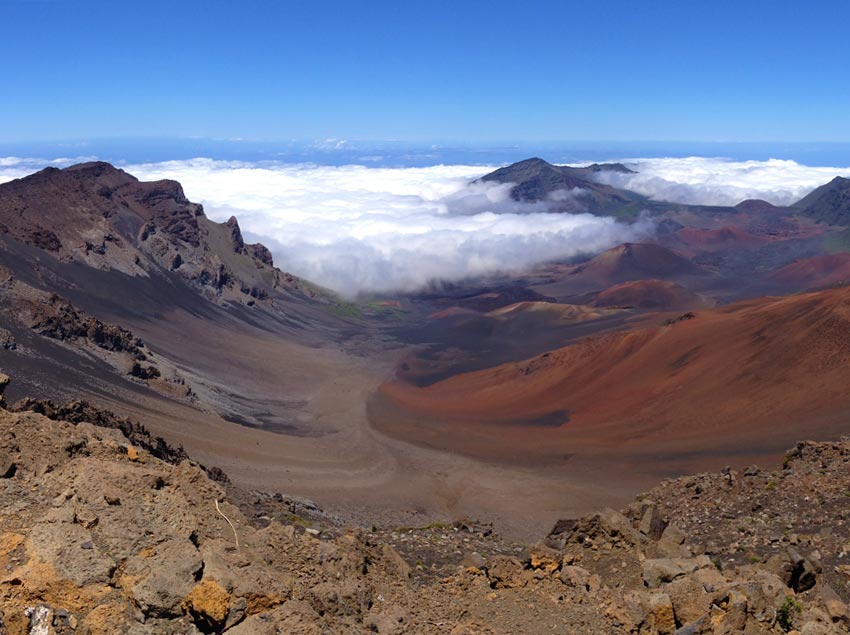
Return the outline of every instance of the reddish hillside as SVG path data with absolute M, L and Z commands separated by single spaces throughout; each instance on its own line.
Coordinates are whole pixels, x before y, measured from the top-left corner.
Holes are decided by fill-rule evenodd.
M 693 248 L 711 250 L 721 248 L 727 249 L 739 246 L 752 246 L 763 241 L 740 227 L 731 225 L 715 229 L 707 229 L 692 227 L 685 227 L 678 232 L 678 238 L 683 244 Z
M 611 307 L 634 308 L 654 310 L 683 310 L 700 308 L 706 305 L 704 300 L 698 295 L 675 283 L 654 279 L 624 282 L 598 293 L 592 305 L 596 307 Z
M 373 404 L 373 419 L 380 429 L 402 438 L 476 454 L 551 458 L 581 451 L 602 451 L 634 456 L 688 457 L 692 469 L 695 451 L 740 457 L 777 451 L 791 439 L 812 435 L 837 436 L 848 431 L 846 414 L 850 405 L 850 288 L 777 299 L 762 299 L 683 316 L 689 319 L 586 338 L 576 344 L 517 363 L 453 377 L 422 389 L 396 382 L 385 383 Z
M 612 283 L 651 278 L 662 278 L 685 275 L 700 275 L 702 271 L 688 260 L 675 252 L 659 245 L 648 243 L 624 243 L 602 253 L 576 268 L 571 275 Z
M 839 253 L 837 254 L 827 255 L 797 260 L 773 272 L 769 277 L 769 281 L 801 289 L 813 289 L 850 283 L 850 253 Z

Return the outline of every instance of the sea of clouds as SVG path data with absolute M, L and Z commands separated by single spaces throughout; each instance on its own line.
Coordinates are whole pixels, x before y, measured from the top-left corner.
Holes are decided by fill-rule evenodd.
M 509 198 L 510 185 L 470 183 L 496 166 L 446 165 L 410 168 L 256 163 L 195 159 L 121 166 L 143 180 L 167 178 L 181 182 L 189 199 L 203 203 L 208 216 L 220 222 L 235 214 L 248 240 L 258 240 L 269 246 L 279 267 L 351 297 L 360 293 L 414 290 L 434 280 L 458 280 L 466 277 L 527 268 L 538 263 L 601 251 L 621 242 L 639 240 L 652 233 L 652 223 L 643 219 L 632 225 L 586 214 L 553 214 L 550 210 L 567 202 L 577 211 L 581 210 L 582 191 L 556 192 L 551 202 L 518 203 Z M 626 159 L 637 174 L 606 173 L 599 177 L 616 186 L 631 189 L 656 199 L 690 203 L 731 205 L 747 198 L 763 198 L 775 204 L 789 204 L 837 175 L 850 175 L 850 168 L 809 167 L 790 161 L 734 161 L 706 158 Z M 89 158 L 47 160 L 0 157 L 0 182 L 23 176 L 47 165 L 60 167 Z
M 520 270 L 540 262 L 597 252 L 619 243 L 644 237 L 653 230 L 649 221 L 627 224 L 586 214 L 549 214 L 554 202 L 580 209 L 582 192 L 556 193 L 553 202 L 519 203 L 510 199 L 510 185 L 470 183 L 493 167 L 456 165 L 419 168 L 372 168 L 360 166 L 257 165 L 199 159 L 186 161 L 127 166 L 127 170 L 143 179 L 171 178 L 182 182 L 188 198 L 203 203 L 209 217 L 221 221 L 235 214 L 248 240 L 260 240 L 272 250 L 277 266 L 348 296 L 361 293 L 419 289 L 434 280 L 452 280 L 504 271 Z
M 815 167 L 803 165 L 791 160 L 770 159 L 765 161 L 733 161 L 715 158 L 690 157 L 686 158 L 651 158 L 622 160 L 637 174 L 627 174 L 612 172 L 598 174 L 598 180 L 616 187 L 635 191 L 656 200 L 705 205 L 734 205 L 746 199 L 763 199 L 775 205 L 789 205 L 799 200 L 813 189 L 831 180 L 836 176 L 850 176 L 850 167 Z

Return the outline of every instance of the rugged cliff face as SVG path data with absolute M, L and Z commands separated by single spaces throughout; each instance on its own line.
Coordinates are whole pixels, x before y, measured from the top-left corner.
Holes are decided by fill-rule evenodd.
M 260 492 L 246 492 L 226 483 L 226 479 L 140 432 L 140 428 L 88 406 L 51 407 L 23 402 L 20 413 L 0 410 L 0 632 L 9 634 L 140 633 L 366 633 L 539 634 L 555 632 L 656 634 L 715 633 L 842 633 L 850 631 L 847 600 L 849 530 L 846 486 L 850 472 L 850 443 L 802 444 L 791 451 L 783 470 L 769 474 L 756 469 L 668 481 L 621 513 L 610 509 L 580 519 L 560 521 L 544 542 L 528 547 L 508 544 L 486 527 L 472 522 L 378 531 L 342 527 L 314 505 Z M 25 407 L 75 421 L 57 421 Z
M 269 249 L 259 244 L 245 244 L 235 217 L 222 224 L 212 222 L 206 217 L 202 206 L 187 199 L 179 183 L 172 181 L 143 182 L 103 161 L 76 165 L 65 169 L 48 168 L 29 176 L 0 185 L 0 238 L 37 248 L 61 262 L 84 264 L 99 270 L 120 272 L 132 276 L 149 276 L 158 272 L 175 272 L 209 299 L 218 302 L 230 300 L 248 303 L 268 298 L 276 289 L 298 286 L 296 279 L 275 269 Z

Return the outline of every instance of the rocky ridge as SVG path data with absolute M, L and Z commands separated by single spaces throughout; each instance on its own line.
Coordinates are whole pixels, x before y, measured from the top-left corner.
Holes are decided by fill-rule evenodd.
M 237 302 L 250 305 L 269 296 L 275 289 L 301 291 L 300 283 L 293 277 L 275 268 L 270 251 L 262 244 L 246 244 L 236 219 L 232 218 L 225 223 L 215 223 L 207 218 L 201 205 L 188 201 L 179 182 L 167 180 L 144 182 L 105 162 L 91 162 L 60 169 L 50 167 L 23 178 L 0 184 L 0 241 L 10 241 L 36 248 L 46 255 L 65 263 L 80 263 L 99 270 L 119 272 L 131 276 L 147 276 L 174 273 L 214 302 Z
M 0 411 L 0 630 L 6 634 L 131 633 L 363 633 L 538 634 L 554 632 L 664 634 L 800 632 L 809 635 L 850 632 L 846 585 L 850 556 L 843 546 L 848 540 L 850 441 L 802 444 L 790 453 L 784 469 L 772 473 L 755 469 L 668 480 L 621 512 L 607 509 L 584 518 L 560 521 L 544 541 L 526 548 L 501 541 L 487 526 L 468 521 L 417 528 L 345 528 L 316 511 L 311 520 L 293 515 L 284 499 L 247 493 L 212 478 L 201 466 L 180 454 L 156 458 L 156 448 L 125 426 L 111 427 L 101 410 L 75 405 L 44 412 L 76 423 L 52 420 L 22 406 Z
M 845 226 L 850 222 L 850 179 L 838 176 L 831 181 L 817 188 L 799 201 L 793 205 L 807 216 L 818 222 L 834 225 Z
M 145 344 L 129 330 L 117 325 L 106 323 L 83 311 L 59 295 L 38 289 L 18 279 L 8 268 L 0 266 L 0 322 L 27 330 L 35 335 L 50 339 L 104 361 L 119 373 L 167 394 L 187 398 L 193 395 L 185 380 L 172 364 L 165 359 L 155 355 Z M 0 337 L 5 342 L 3 347 L 25 354 L 24 346 L 18 342 L 8 330 L 4 329 Z

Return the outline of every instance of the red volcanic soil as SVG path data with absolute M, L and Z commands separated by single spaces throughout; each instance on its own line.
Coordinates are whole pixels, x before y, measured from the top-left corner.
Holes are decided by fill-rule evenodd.
M 583 321 L 597 319 L 611 313 L 587 306 L 544 302 L 521 302 L 486 313 L 487 317 L 497 320 L 505 321 L 518 320 L 522 318 L 537 319 L 535 326 L 575 323 Z
M 659 245 L 648 243 L 624 243 L 602 253 L 576 268 L 571 275 L 616 283 L 631 280 L 682 275 L 700 275 L 702 271 L 688 260 L 675 252 Z
M 691 227 L 686 227 L 680 230 L 677 235 L 680 241 L 689 247 L 705 249 L 728 248 L 735 246 L 752 246 L 763 241 L 740 227 L 734 226 L 725 226 L 717 229 L 706 229 Z
M 483 313 L 470 309 L 454 306 L 435 312 L 428 317 L 432 320 L 455 320 L 455 324 L 474 324 L 482 329 L 482 324 L 499 323 L 510 326 L 512 323 L 522 321 L 524 327 L 542 328 L 597 319 L 611 312 L 599 309 L 610 306 L 598 303 L 595 308 L 589 306 L 536 301 L 523 301 Z
M 456 374 L 520 359 L 565 345 L 568 341 L 613 328 L 632 317 L 633 312 L 618 309 L 543 302 L 520 302 L 485 313 L 457 307 L 450 307 L 430 315 L 428 324 L 418 331 L 420 346 L 410 349 L 399 361 L 396 368 L 396 376 L 404 381 L 419 385 L 426 385 Z
M 691 288 L 704 288 L 712 283 L 712 273 L 695 264 L 678 252 L 655 243 L 623 243 L 600 254 L 581 264 L 564 266 L 554 265 L 546 268 L 546 277 L 533 287 L 537 291 L 553 296 L 560 301 L 583 304 L 589 302 L 588 295 L 624 282 L 650 279 L 674 281 Z
M 398 381 L 383 384 L 369 406 L 373 424 L 386 433 L 410 441 L 492 459 L 513 459 L 536 463 L 558 462 L 571 455 L 616 457 L 617 464 L 630 461 L 641 468 L 672 472 L 756 457 L 775 457 L 797 438 L 842 436 L 850 429 L 847 418 L 850 401 L 850 289 L 835 289 L 811 294 L 754 300 L 686 315 L 691 319 L 665 321 L 652 326 L 588 337 L 575 344 L 527 360 L 451 377 L 421 389 Z
M 705 301 L 698 295 L 675 283 L 654 279 L 649 279 L 622 283 L 609 288 L 597 294 L 592 306 L 601 307 L 613 307 L 636 308 L 654 310 L 685 310 L 705 307 Z
M 850 280 L 850 253 L 840 253 L 827 255 L 797 260 L 773 272 L 768 279 L 772 282 L 779 283 L 801 289 L 812 289 L 847 284 Z
M 461 308 L 485 313 L 518 303 L 525 302 L 555 302 L 555 298 L 543 295 L 532 290 L 521 286 L 508 286 L 483 292 L 473 296 L 453 300 L 453 304 Z
M 428 316 L 428 319 L 435 320 L 439 320 L 455 318 L 459 316 L 468 316 L 473 317 L 481 315 L 480 313 L 471 309 L 462 308 L 457 306 L 452 306 L 435 312 Z

